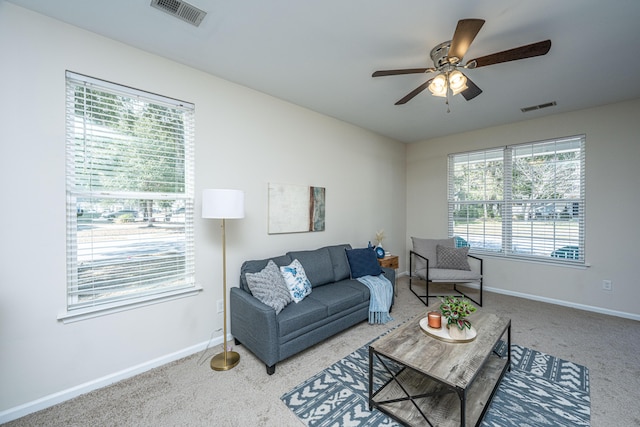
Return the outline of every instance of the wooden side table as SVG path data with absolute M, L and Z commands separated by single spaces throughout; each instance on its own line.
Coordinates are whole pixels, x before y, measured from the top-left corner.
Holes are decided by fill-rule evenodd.
M 395 255 L 388 255 L 383 258 L 379 258 L 378 261 L 381 267 L 391 268 L 397 271 L 399 267 L 399 257 Z M 394 295 L 397 296 L 397 290 L 395 280 L 393 284 L 394 290 Z

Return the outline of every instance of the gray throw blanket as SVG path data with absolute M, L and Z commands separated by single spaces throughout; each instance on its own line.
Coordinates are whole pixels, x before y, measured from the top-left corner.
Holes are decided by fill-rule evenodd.
M 383 324 L 394 319 L 389 314 L 389 310 L 392 302 L 393 294 L 393 287 L 390 281 L 382 274 L 378 276 L 363 276 L 356 279 L 369 288 L 370 292 L 369 319 L 369 324 Z

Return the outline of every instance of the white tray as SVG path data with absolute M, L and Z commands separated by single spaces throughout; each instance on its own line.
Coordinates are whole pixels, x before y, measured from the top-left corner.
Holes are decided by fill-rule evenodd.
M 420 320 L 420 326 L 424 333 L 430 336 L 443 341 L 453 343 L 465 343 L 473 341 L 476 337 L 477 333 L 476 329 L 472 326 L 467 332 L 467 337 L 461 340 L 457 340 L 450 337 L 446 324 L 443 319 L 442 325 L 439 329 L 428 327 L 428 316 Z

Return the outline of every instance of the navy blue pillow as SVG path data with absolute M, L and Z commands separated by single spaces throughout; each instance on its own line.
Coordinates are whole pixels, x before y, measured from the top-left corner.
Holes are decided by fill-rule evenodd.
M 357 249 L 345 249 L 351 272 L 351 277 L 355 279 L 366 275 L 377 276 L 383 273 L 383 272 L 378 262 L 375 251 L 371 248 L 361 248 Z

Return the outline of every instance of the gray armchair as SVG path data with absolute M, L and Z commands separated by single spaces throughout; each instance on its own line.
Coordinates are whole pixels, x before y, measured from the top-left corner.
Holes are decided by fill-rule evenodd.
M 448 239 L 427 239 L 412 237 L 413 248 L 410 252 L 409 285 L 410 289 L 425 305 L 429 305 L 429 298 L 436 298 L 443 295 L 430 293 L 430 285 L 437 283 L 453 284 L 453 295 L 463 296 L 482 307 L 483 287 L 483 259 L 468 254 L 468 247 L 463 239 L 453 237 Z M 458 284 L 467 284 L 469 289 L 477 288 L 477 292 L 473 292 L 475 299 L 469 296 L 469 291 L 463 291 L 458 288 Z M 424 293 L 417 293 L 413 286 L 419 286 L 413 282 L 424 283 L 425 289 Z

